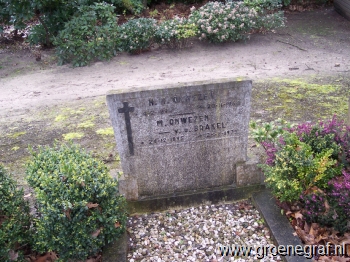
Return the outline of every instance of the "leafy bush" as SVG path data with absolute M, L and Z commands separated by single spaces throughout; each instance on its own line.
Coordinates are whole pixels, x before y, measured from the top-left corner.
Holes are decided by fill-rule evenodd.
M 332 186 L 328 192 L 328 200 L 330 203 L 330 211 L 327 213 L 319 217 L 318 221 L 323 225 L 332 226 L 342 234 L 349 230 L 350 228 L 348 223 L 350 214 L 350 172 L 343 169 L 342 175 L 331 180 L 329 183 Z
M 267 15 L 264 9 L 252 8 L 243 2 L 234 2 L 230 1 L 225 4 L 220 2 L 210 2 L 198 9 L 192 8 L 192 12 L 189 18 L 192 21 L 197 25 L 200 39 L 207 39 L 211 42 L 235 41 L 245 39 L 250 32 L 255 29 L 261 29 L 262 27 L 269 30 L 283 25 L 284 18 L 281 12 Z
M 138 0 L 110 0 L 104 2 L 110 3 L 116 6 L 117 11 L 120 13 L 126 9 L 132 13 L 137 14 L 141 13 L 144 7 L 143 2 L 144 1 Z
M 38 153 L 32 152 L 33 158 L 27 165 L 27 181 L 34 188 L 40 217 L 35 220 L 36 240 L 33 244 L 35 250 L 41 253 L 49 251 L 54 251 L 58 253 L 61 261 L 66 261 L 70 259 L 84 259 L 100 251 L 103 246 L 117 237 L 125 230 L 126 216 L 124 198 L 118 194 L 116 181 L 111 178 L 105 165 L 92 157 L 79 147 L 75 145 L 63 145 L 53 148 L 40 148 Z
M 280 7 L 281 7 L 281 0 L 244 0 L 244 4 L 249 7 L 252 8 L 253 8 L 257 11 L 266 10 L 274 10 Z
M 18 257 L 23 259 L 23 255 L 21 251 L 29 242 L 30 217 L 29 212 L 29 205 L 23 198 L 23 190 L 18 190 L 15 181 L 11 178 L 2 165 L 0 165 L 0 203 L 1 201 L 0 210 L 0 261 L 11 261 L 15 258 Z
M 256 13 L 253 9 L 248 10 L 248 8 L 241 2 L 224 4 L 220 2 L 210 2 L 196 10 L 192 9 L 192 12 L 189 18 L 195 22 L 199 30 L 200 39 L 207 39 L 211 42 L 222 42 L 230 40 L 232 41 L 236 41 L 244 38 L 248 32 L 252 29 L 255 23 L 252 18 L 255 17 Z
M 328 188 L 328 181 L 339 173 L 341 169 L 335 166 L 336 160 L 331 158 L 334 149 L 328 149 L 318 153 L 313 152 L 311 146 L 299 140 L 298 136 L 294 133 L 285 133 L 283 136 L 283 144 L 275 154 L 275 160 L 273 165 L 262 165 L 262 168 L 266 177 L 267 186 L 272 189 L 273 194 L 281 201 L 288 201 L 293 202 L 297 201 L 302 193 L 313 186 L 323 189 Z
M 253 129 L 253 136 L 255 140 L 264 146 L 267 156 L 266 164 L 262 165 L 266 178 L 267 186 L 271 188 L 274 195 L 281 201 L 300 202 L 303 209 L 303 214 L 307 222 L 315 222 L 323 226 L 331 226 L 342 234 L 349 229 L 348 220 L 350 213 L 350 174 L 349 170 L 350 154 L 350 140 L 349 136 L 350 127 L 345 125 L 343 121 L 339 121 L 335 115 L 331 120 L 319 122 L 315 124 L 309 123 L 304 123 L 294 126 L 276 126 L 269 124 L 258 126 L 255 122 L 251 125 Z
M 143 50 L 148 50 L 153 42 L 153 37 L 156 30 L 156 20 L 149 18 L 140 18 L 138 19 L 134 19 L 130 20 L 122 25 L 121 24 L 120 31 L 121 32 L 120 39 L 120 43 L 119 50 L 134 53 L 139 53 Z
M 96 3 L 96 4 L 86 7 L 81 8 L 77 16 L 65 24 L 64 28 L 55 39 L 54 43 L 57 47 L 57 53 L 59 60 L 59 64 L 63 64 L 68 62 L 72 62 L 74 66 L 82 66 L 87 65 L 92 59 L 108 60 L 116 54 L 118 34 L 118 26 L 113 11 L 114 11 L 114 7 L 105 3 Z
M 301 197 L 300 197 L 306 211 L 304 214 L 306 218 L 306 221 L 310 223 L 317 221 L 317 220 L 326 210 L 325 203 L 326 197 L 325 195 L 320 193 L 321 192 L 315 192 L 317 193 L 313 193 L 306 195 L 301 195 Z
M 68 1 L 64 0 L 0 0 L 0 23 L 14 25 L 16 29 L 22 29 L 26 27 L 25 22 L 30 20 L 34 17 L 39 20 L 39 24 L 32 27 L 29 36 L 29 42 L 32 44 L 38 44 L 51 45 L 54 38 L 64 27 L 65 23 L 72 19 L 80 9 L 98 3 L 104 3 L 115 6 L 120 13 L 125 9 L 137 14 L 143 10 L 142 0 L 97 0 L 99 1 L 91 0 Z
M 167 20 L 161 23 L 157 28 L 155 34 L 155 41 L 161 45 L 165 45 L 170 48 L 182 48 L 188 46 L 188 39 L 197 35 L 197 28 L 194 23 L 190 23 L 187 19 L 183 18 L 176 17 L 171 20 Z

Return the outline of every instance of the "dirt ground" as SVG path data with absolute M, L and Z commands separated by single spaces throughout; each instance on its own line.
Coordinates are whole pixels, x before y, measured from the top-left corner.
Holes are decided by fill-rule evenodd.
M 286 27 L 279 29 L 272 33 L 251 35 L 250 40 L 243 42 L 220 44 L 210 44 L 194 39 L 191 47 L 180 50 L 155 49 L 139 55 L 119 54 L 109 62 L 97 62 L 85 68 L 73 68 L 69 65 L 56 66 L 53 51 L 41 51 L 41 61 L 35 61 L 36 53 L 27 49 L 19 50 L 18 45 L 0 46 L 0 162 L 10 169 L 20 181 L 24 174 L 23 162 L 28 159 L 28 145 L 51 145 L 55 139 L 60 141 L 70 138 L 91 150 L 114 168 L 119 168 L 118 156 L 115 151 L 115 145 L 105 101 L 105 92 L 115 89 L 141 89 L 171 83 L 227 78 L 253 79 L 253 99 L 251 115 L 253 119 L 271 120 L 282 116 L 291 121 L 308 121 L 329 117 L 335 113 L 345 118 L 347 107 L 347 98 L 350 94 L 350 22 L 336 13 L 331 6 L 301 13 L 287 13 Z

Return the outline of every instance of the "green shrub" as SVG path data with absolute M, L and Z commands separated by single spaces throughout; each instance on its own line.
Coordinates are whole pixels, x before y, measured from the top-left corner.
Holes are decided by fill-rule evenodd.
M 94 59 L 104 60 L 108 60 L 116 54 L 118 30 L 118 26 L 113 11 L 114 11 L 114 7 L 105 3 L 97 3 L 87 7 L 81 8 L 77 16 L 65 24 L 64 28 L 55 39 L 54 43 L 57 47 L 57 53 L 59 60 L 59 64 L 63 64 L 68 62 L 72 62 L 73 66 L 84 66 Z
M 64 28 L 55 39 L 54 43 L 57 47 L 57 55 L 59 59 L 59 64 L 63 64 L 68 62 L 72 62 L 73 66 L 82 66 L 87 65 L 92 59 L 108 60 L 116 54 L 118 30 L 118 26 L 113 12 L 114 8 L 112 5 L 97 3 L 94 5 L 82 8 L 80 10 L 76 17 L 66 23 Z
M 244 0 L 244 4 L 248 7 L 253 8 L 257 11 L 266 10 L 274 10 L 281 7 L 282 2 L 280 1 L 282 0 Z
M 125 9 L 135 13 L 139 13 L 143 10 L 142 0 L 97 0 L 99 1 L 91 0 L 68 1 L 64 0 L 0 0 L 0 33 L 1 31 L 1 24 L 12 25 L 17 29 L 24 29 L 26 26 L 26 22 L 30 20 L 34 17 L 39 21 L 39 24 L 32 27 L 28 38 L 31 44 L 38 44 L 51 45 L 54 38 L 64 27 L 65 23 L 72 19 L 80 9 L 98 3 L 104 3 L 115 6 L 120 13 Z
M 333 148 L 325 149 L 318 153 L 315 153 L 310 145 L 299 140 L 299 137 L 294 133 L 287 133 L 289 132 L 283 134 L 283 140 L 279 150 L 275 154 L 275 159 L 273 165 L 267 164 L 261 166 L 266 177 L 267 186 L 271 189 L 274 195 L 281 201 L 286 201 L 293 202 L 297 201 L 303 192 L 315 186 L 321 189 L 327 189 L 329 180 L 341 173 L 341 166 L 336 166 L 337 161 L 333 159 L 332 160 Z M 331 146 L 336 148 L 338 147 L 335 143 Z
M 243 2 L 235 2 L 229 1 L 224 4 L 220 2 L 209 2 L 197 10 L 195 8 L 191 9 L 191 14 L 189 18 L 192 21 L 197 25 L 198 29 L 199 39 L 207 39 L 211 42 L 216 42 L 235 41 L 247 38 L 248 34 L 253 30 L 264 28 L 269 30 L 283 25 L 284 18 L 282 12 L 267 14 L 263 8 L 253 8 L 247 5 Z
M 33 159 L 27 164 L 27 181 L 34 188 L 40 217 L 35 220 L 36 237 L 33 245 L 35 250 L 41 253 L 49 251 L 58 252 L 60 261 L 66 261 L 70 259 L 84 259 L 99 252 L 103 246 L 118 237 L 125 229 L 126 220 L 125 205 L 125 200 L 122 196 L 118 195 L 117 182 L 111 178 L 105 165 L 88 154 L 77 145 L 62 145 L 51 148 L 39 148 L 39 152 L 33 154 Z
M 0 203 L 1 201 L 0 210 L 0 261 L 10 261 L 18 255 L 18 259 L 23 259 L 22 249 L 29 243 L 29 232 L 30 224 L 29 205 L 23 198 L 23 190 L 18 190 L 15 181 L 11 178 L 2 165 L 0 165 Z
M 182 48 L 188 46 L 188 39 L 197 35 L 197 28 L 194 23 L 190 23 L 187 19 L 183 18 L 176 17 L 171 20 L 167 20 L 161 23 L 157 28 L 155 34 L 155 41 L 161 45 L 165 45 L 170 48 Z
M 141 13 L 144 8 L 143 3 L 143 1 L 139 0 L 107 0 L 109 1 L 104 1 L 106 2 L 115 5 L 118 12 L 121 13 L 126 9 L 132 13 L 137 14 Z
M 200 39 L 207 39 L 211 42 L 236 41 L 244 38 L 254 25 L 253 17 L 255 17 L 256 13 L 253 9 L 249 10 L 244 5 L 242 2 L 232 3 L 210 2 L 195 11 L 193 8 L 189 19 L 195 22 L 199 31 Z
M 119 50 L 132 53 L 139 53 L 144 50 L 146 50 L 150 48 L 153 42 L 154 32 L 155 34 L 157 23 L 156 25 L 156 20 L 149 18 L 141 18 L 135 19 L 130 20 L 122 25 L 121 24 L 120 31 L 121 32 L 120 39 L 120 43 Z

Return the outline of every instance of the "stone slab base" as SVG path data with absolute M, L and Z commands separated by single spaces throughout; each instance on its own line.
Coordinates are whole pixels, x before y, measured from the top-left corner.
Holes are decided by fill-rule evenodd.
M 253 192 L 259 191 L 265 188 L 264 185 L 254 185 L 242 187 L 230 186 L 223 187 L 198 191 L 185 192 L 180 194 L 175 195 L 144 199 L 136 201 L 128 201 L 128 208 L 129 214 L 142 213 L 148 213 L 158 211 L 195 206 L 203 204 L 215 204 L 222 201 L 232 201 L 244 199 L 249 198 Z

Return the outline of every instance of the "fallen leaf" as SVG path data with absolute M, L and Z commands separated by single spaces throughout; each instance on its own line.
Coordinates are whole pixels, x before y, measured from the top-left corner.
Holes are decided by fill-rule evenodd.
M 299 211 L 294 213 L 294 217 L 297 219 L 303 219 L 303 216 L 301 212 Z
M 99 229 L 98 229 L 91 234 L 92 237 L 97 237 L 100 233 L 102 228 L 101 228 Z
M 309 234 L 311 227 L 307 222 L 305 222 L 304 227 L 304 231 L 308 234 Z
M 292 213 L 289 209 L 285 214 L 287 216 L 292 215 Z
M 24 195 L 24 198 L 27 198 L 31 196 L 31 193 L 30 193 L 26 195 Z
M 317 230 L 313 229 L 315 228 L 311 226 L 310 230 L 308 234 L 313 236 L 314 238 L 317 234 Z
M 13 251 L 15 250 L 10 250 L 9 253 L 10 260 L 15 261 L 17 260 L 18 256 L 18 252 Z
M 49 252 L 44 255 L 36 259 L 35 262 L 50 262 L 54 261 L 58 259 L 57 255 L 53 252 Z
M 313 236 L 305 233 L 302 229 L 297 226 L 295 227 L 296 231 L 297 235 L 298 233 L 299 238 L 305 242 L 305 244 L 311 245 L 316 244 L 315 240 Z
M 119 221 L 115 222 L 115 228 L 118 228 L 122 225 L 118 222 Z
M 338 256 L 332 256 L 332 262 L 334 261 L 337 262 L 348 262 L 349 260 L 349 258 L 342 257 Z
M 70 219 L 71 219 L 70 214 L 71 210 L 69 209 L 67 210 L 64 211 L 64 212 L 67 218 Z
M 89 209 L 92 208 L 98 207 L 100 205 L 96 203 L 88 203 L 87 206 Z
M 325 262 L 332 262 L 332 261 L 329 257 L 325 256 L 320 256 L 318 261 Z
M 330 206 L 327 200 L 326 199 L 324 203 L 325 209 L 325 213 L 324 211 L 325 214 L 329 212 Z

